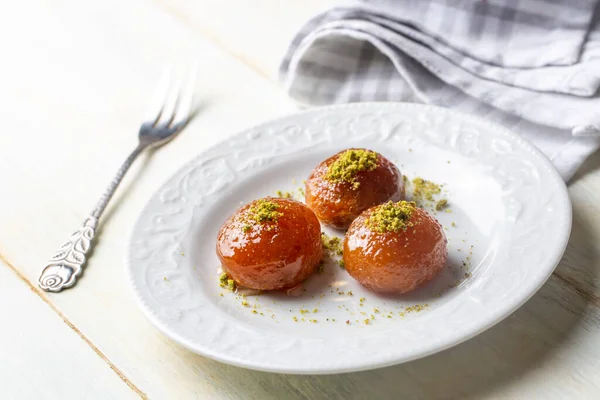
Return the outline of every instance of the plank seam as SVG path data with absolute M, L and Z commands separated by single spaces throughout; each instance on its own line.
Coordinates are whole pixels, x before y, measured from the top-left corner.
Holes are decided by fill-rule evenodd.
M 552 273 L 555 277 L 565 284 L 565 286 L 569 287 L 586 300 L 591 303 L 599 307 L 600 307 L 600 297 L 592 293 L 587 292 L 579 287 L 577 282 L 571 278 L 556 271 Z
M 78 335 L 112 370 L 115 374 L 141 398 L 145 400 L 148 399 L 147 395 L 128 379 L 123 372 L 102 353 L 99 348 L 92 343 L 60 310 L 45 296 L 41 289 L 34 285 L 11 263 L 0 253 L 0 260 L 17 275 L 19 279 L 25 283 L 29 288 L 32 291 L 58 315 L 68 327 Z

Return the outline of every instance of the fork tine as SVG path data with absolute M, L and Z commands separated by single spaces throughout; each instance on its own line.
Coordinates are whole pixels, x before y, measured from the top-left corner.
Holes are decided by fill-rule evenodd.
M 160 116 L 164 106 L 166 97 L 170 86 L 172 74 L 172 67 L 173 66 L 169 65 L 164 69 L 149 106 L 146 112 L 145 117 L 143 121 L 152 125 L 156 123 Z
M 174 118 L 173 125 L 178 127 L 186 124 L 191 112 L 193 101 L 193 97 L 198 68 L 198 64 L 196 62 L 191 70 L 188 78 L 185 85 L 183 86 L 182 91 L 179 98 L 179 102 Z
M 163 99 L 164 102 L 161 114 L 157 122 L 157 125 L 161 125 L 168 126 L 173 119 L 177 106 L 179 99 L 179 94 L 181 86 L 181 80 L 177 79 L 167 94 L 166 98 Z

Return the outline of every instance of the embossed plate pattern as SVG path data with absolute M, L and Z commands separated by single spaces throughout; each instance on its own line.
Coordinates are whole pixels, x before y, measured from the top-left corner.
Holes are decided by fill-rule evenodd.
M 369 369 L 408 361 L 451 347 L 487 329 L 513 312 L 540 288 L 554 270 L 566 246 L 571 226 L 571 208 L 565 184 L 548 160 L 528 142 L 504 129 L 477 118 L 430 106 L 396 103 L 372 103 L 318 108 L 269 122 L 234 136 L 197 156 L 166 182 L 149 201 L 134 226 L 126 256 L 126 271 L 135 296 L 145 314 L 161 331 L 188 349 L 216 360 L 252 369 L 291 373 L 333 373 Z M 248 305 L 218 286 L 218 261 L 214 252 L 216 233 L 220 225 L 240 204 L 282 190 L 295 191 L 317 163 L 341 149 L 360 146 L 373 149 L 392 159 L 409 178 L 420 176 L 443 184 L 450 212 L 437 212 L 437 217 L 446 230 L 450 252 L 448 269 L 425 288 L 401 297 L 377 296 L 363 289 L 333 262 L 327 263 L 324 273 L 311 276 L 299 298 L 270 293 L 247 297 Z

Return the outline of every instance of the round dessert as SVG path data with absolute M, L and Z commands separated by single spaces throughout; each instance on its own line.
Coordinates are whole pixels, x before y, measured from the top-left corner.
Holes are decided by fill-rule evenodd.
M 305 194 L 306 203 L 316 214 L 320 221 L 337 229 L 346 229 L 359 214 L 369 208 L 387 201 L 398 201 L 404 197 L 404 185 L 401 173 L 395 165 L 384 157 L 376 152 L 364 149 L 350 149 L 341 152 L 325 160 L 314 169 L 306 183 Z
M 321 231 L 319 222 L 313 211 L 303 204 L 294 200 L 277 198 L 264 198 L 252 202 L 236 211 L 222 226 L 218 234 L 216 250 L 224 271 L 237 284 L 247 288 L 261 290 L 271 290 L 291 288 L 299 284 L 311 274 L 319 264 L 322 254 Z
M 413 202 L 400 201 L 395 203 L 389 202 L 372 208 L 362 213 L 351 225 L 345 237 L 343 255 L 347 272 L 364 286 L 374 291 L 385 293 L 405 293 L 411 291 L 433 279 L 445 266 L 448 254 L 446 237 L 440 224 L 424 210 L 417 208 Z

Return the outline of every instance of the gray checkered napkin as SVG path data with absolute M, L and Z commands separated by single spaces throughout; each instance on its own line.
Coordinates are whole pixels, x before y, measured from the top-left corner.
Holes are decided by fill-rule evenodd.
M 598 0 L 364 0 L 347 2 L 318 15 L 306 23 L 292 41 L 281 65 L 281 78 L 290 96 L 305 105 L 312 105 L 367 101 L 407 101 L 431 103 L 478 115 L 506 126 L 531 141 L 549 157 L 567 181 L 586 158 L 600 146 L 600 24 Z

